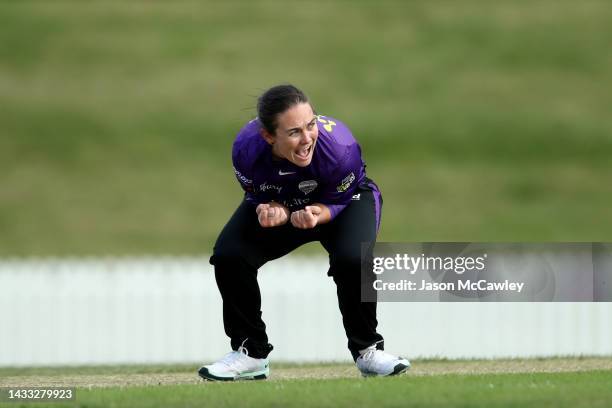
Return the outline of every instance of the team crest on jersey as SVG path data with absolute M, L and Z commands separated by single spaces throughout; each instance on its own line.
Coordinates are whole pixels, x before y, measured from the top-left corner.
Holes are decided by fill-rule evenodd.
M 300 191 L 301 191 L 306 195 L 310 193 L 315 190 L 318 185 L 318 183 L 314 180 L 307 180 L 299 183 L 298 187 Z
M 353 172 L 352 172 L 344 178 L 339 186 L 337 186 L 337 191 L 339 192 L 343 192 L 347 191 L 350 186 L 355 179 L 355 176 Z

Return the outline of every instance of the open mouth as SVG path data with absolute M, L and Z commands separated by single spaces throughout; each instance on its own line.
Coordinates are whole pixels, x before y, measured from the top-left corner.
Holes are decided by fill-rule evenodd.
M 310 145 L 303 147 L 293 153 L 299 159 L 303 160 L 307 160 L 309 157 L 311 153 L 314 146 L 314 143 L 310 144 Z

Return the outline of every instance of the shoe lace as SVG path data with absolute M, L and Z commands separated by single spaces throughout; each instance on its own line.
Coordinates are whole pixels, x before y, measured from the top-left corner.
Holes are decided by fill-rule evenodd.
M 376 366 L 380 364 L 383 364 L 388 361 L 395 359 L 395 357 L 387 353 L 382 350 L 377 349 L 376 346 L 372 346 L 367 349 L 364 354 L 360 357 L 371 366 Z
M 380 350 L 378 350 L 374 347 L 369 347 L 365 353 L 361 355 L 361 358 L 365 361 L 369 361 L 373 359 L 376 355 L 376 353 Z
M 385 353 L 377 349 L 377 344 L 382 342 L 382 340 L 379 340 L 365 349 L 365 351 L 363 350 L 359 351 L 362 352 L 361 357 L 364 361 L 368 361 L 374 359 L 376 355 L 381 353 L 376 353 L 378 352 Z
M 227 354 L 218 362 L 230 368 L 235 368 L 240 365 L 240 361 L 244 356 L 248 356 L 248 350 L 243 346 L 246 339 L 238 349 Z

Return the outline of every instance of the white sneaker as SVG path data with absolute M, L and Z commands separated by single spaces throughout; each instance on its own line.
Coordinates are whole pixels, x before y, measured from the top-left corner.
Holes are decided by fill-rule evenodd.
M 260 359 L 249 357 L 247 348 L 240 346 L 237 351 L 233 351 L 227 354 L 220 360 L 210 365 L 206 365 L 200 368 L 198 373 L 203 379 L 210 380 L 224 381 L 245 380 L 253 380 L 266 379 L 269 374 L 269 363 L 268 359 Z
M 374 345 L 360 351 L 361 355 L 357 358 L 356 363 L 357 367 L 364 377 L 371 376 L 393 376 L 404 372 L 411 367 L 408 360 L 401 357 L 397 357 L 378 349 Z

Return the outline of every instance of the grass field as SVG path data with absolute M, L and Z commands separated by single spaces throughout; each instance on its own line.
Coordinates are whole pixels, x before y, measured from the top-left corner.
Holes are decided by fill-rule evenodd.
M 479 406 L 556 407 L 608 407 L 612 402 L 612 358 L 557 358 L 550 359 L 463 361 L 430 360 L 413 362 L 413 367 L 408 374 L 393 378 L 361 378 L 353 365 L 340 364 L 302 365 L 281 364 L 272 367 L 272 377 L 266 381 L 230 383 L 214 383 L 200 381 L 195 374 L 194 366 L 87 367 L 83 368 L 0 369 L 0 386 L 77 386 L 77 400 L 67 405 L 85 407 L 164 407 L 169 406 L 196 407 L 271 407 L 344 407 L 365 406 L 388 407 L 400 406 L 457 407 Z M 37 402 L 31 406 L 46 406 Z
M 205 253 L 242 195 L 232 173 L 229 152 L 234 133 L 254 114 L 255 95 L 277 82 L 293 82 L 307 90 L 319 111 L 346 121 L 362 144 L 369 173 L 380 185 L 386 198 L 380 239 L 386 241 L 556 241 L 606 241 L 611 239 L 612 163 L 612 59 L 608 48 L 612 40 L 612 9 L 605 0 L 573 0 L 429 2 L 423 1 L 306 2 L 292 7 L 275 1 L 189 2 L 0 2 L 0 256 L 33 255 L 168 253 Z

